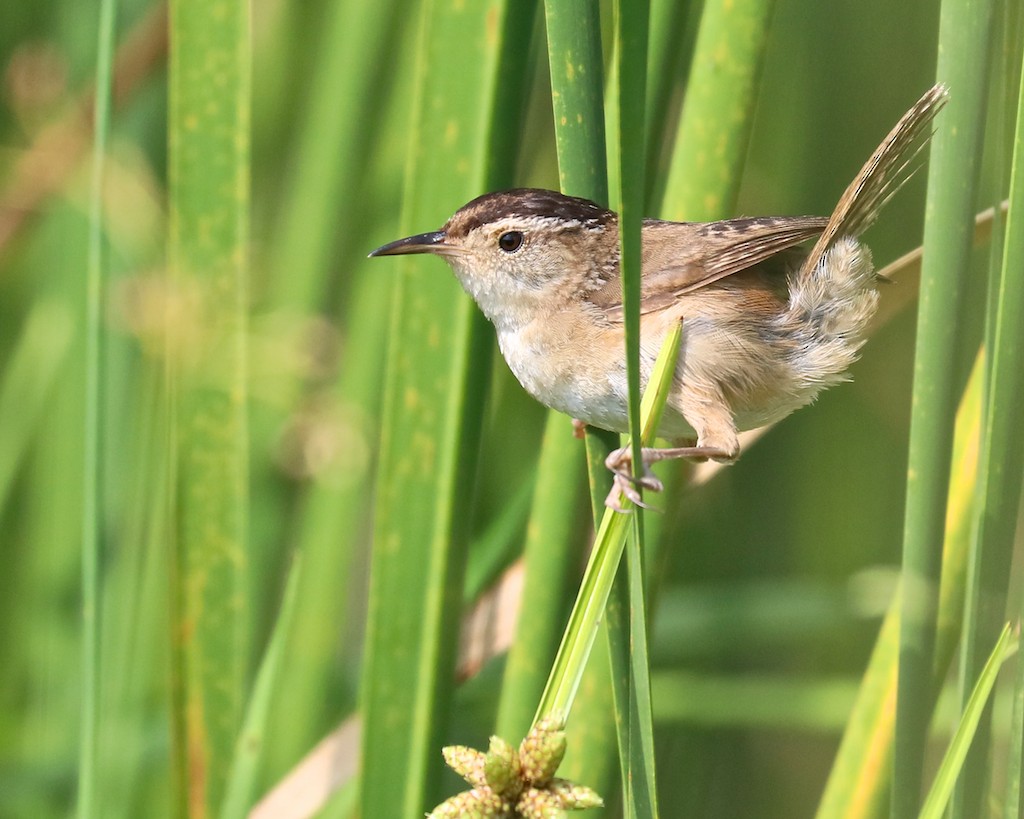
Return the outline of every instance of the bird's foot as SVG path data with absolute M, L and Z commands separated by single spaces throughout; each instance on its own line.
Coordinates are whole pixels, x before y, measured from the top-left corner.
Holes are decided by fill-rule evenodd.
M 650 465 L 663 460 L 684 459 L 703 461 L 710 459 L 731 461 L 735 459 L 736 455 L 718 447 L 708 446 L 688 446 L 669 448 L 644 447 L 641 451 L 643 463 L 643 473 L 640 477 L 634 476 L 632 468 L 632 448 L 628 446 L 612 451 L 606 459 L 605 465 L 613 474 L 613 486 L 605 501 L 605 505 L 618 512 L 626 512 L 619 498 L 624 497 L 639 507 L 652 508 L 642 500 L 642 488 L 657 492 L 663 491 L 663 484 L 650 470 Z
M 663 484 L 649 469 L 645 448 L 643 460 L 644 464 L 643 474 L 639 477 L 635 476 L 632 469 L 632 449 L 627 446 L 611 452 L 605 460 L 605 465 L 613 473 L 613 486 L 605 501 L 605 505 L 618 512 L 627 512 L 621 503 L 621 497 L 625 497 L 634 504 L 646 508 L 651 508 L 643 500 L 640 489 L 648 489 L 655 492 L 663 491 Z

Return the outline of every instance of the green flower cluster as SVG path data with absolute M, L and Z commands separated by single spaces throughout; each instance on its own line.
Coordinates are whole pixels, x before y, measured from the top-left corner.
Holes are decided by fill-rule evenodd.
M 485 753 L 463 746 L 452 746 L 442 749 L 447 764 L 473 787 L 448 799 L 430 813 L 428 819 L 555 819 L 567 811 L 603 806 L 601 798 L 591 789 L 553 776 L 566 751 L 566 739 L 562 726 L 553 720 L 541 720 L 528 734 L 518 749 L 499 737 L 491 737 L 489 750 Z

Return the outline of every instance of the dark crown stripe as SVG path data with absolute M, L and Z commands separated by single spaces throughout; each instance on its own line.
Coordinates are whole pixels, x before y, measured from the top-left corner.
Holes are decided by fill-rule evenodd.
M 615 218 L 614 213 L 586 199 L 567 196 L 557 192 L 543 189 L 521 188 L 485 194 L 471 201 L 454 214 L 445 227 L 446 234 L 453 238 L 463 237 L 480 226 L 509 217 L 544 217 L 580 222 L 586 225 L 600 226 Z

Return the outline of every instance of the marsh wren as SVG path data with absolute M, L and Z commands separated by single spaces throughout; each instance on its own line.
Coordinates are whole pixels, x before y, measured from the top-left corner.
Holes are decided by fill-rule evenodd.
M 657 490 L 661 486 L 645 467 L 666 457 L 734 461 L 739 453 L 738 431 L 773 423 L 813 400 L 821 390 L 846 379 L 879 298 L 870 251 L 857 239 L 910 174 L 908 166 L 930 135 L 930 123 L 949 95 L 941 84 L 928 91 L 896 124 L 847 188 L 830 217 L 798 216 L 739 218 L 703 224 L 645 219 L 642 226 L 641 377 L 645 387 L 666 331 L 677 321 L 683 324 L 681 348 L 659 435 L 685 445 L 644 451 L 645 473 L 639 484 Z M 621 433 L 628 431 L 625 350 L 617 214 L 590 201 L 541 189 L 517 189 L 486 194 L 461 207 L 440 230 L 394 241 L 375 250 L 369 256 L 428 253 L 441 256 L 496 329 L 500 351 L 522 386 L 541 403 L 594 426 Z M 617 488 L 634 501 L 641 501 L 630 471 L 630 451 L 626 447 L 608 457 Z M 809 253 L 797 246 L 818 238 Z

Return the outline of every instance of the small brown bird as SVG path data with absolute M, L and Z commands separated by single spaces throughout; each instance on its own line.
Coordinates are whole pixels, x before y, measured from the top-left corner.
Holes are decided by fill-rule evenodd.
M 774 422 L 813 400 L 822 389 L 844 380 L 879 300 L 870 252 L 857 239 L 910 174 L 909 164 L 930 135 L 930 123 L 949 97 L 944 85 L 931 88 L 899 121 L 846 189 L 830 218 L 808 216 L 743 218 L 706 223 L 678 223 L 647 218 L 642 225 L 641 376 L 645 387 L 666 331 L 681 319 L 684 332 L 674 381 L 658 434 L 687 445 L 644 451 L 645 465 L 668 457 L 734 461 L 740 452 L 737 432 Z M 540 189 L 519 189 L 486 194 L 461 207 L 440 230 L 395 241 L 373 251 L 370 256 L 431 253 L 444 257 L 461 283 L 495 327 L 501 353 L 524 388 L 541 403 L 595 426 L 617 432 L 627 432 L 627 388 L 617 214 L 590 201 Z M 624 447 L 607 459 L 618 489 L 635 502 L 641 501 L 630 470 L 630 451 Z M 662 488 L 649 472 L 639 483 L 649 489 Z M 818 237 L 809 254 L 796 246 Z

